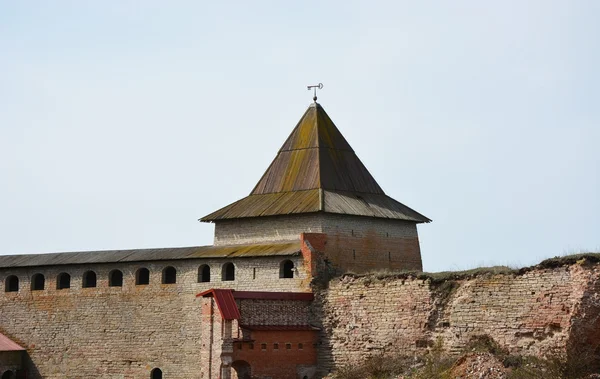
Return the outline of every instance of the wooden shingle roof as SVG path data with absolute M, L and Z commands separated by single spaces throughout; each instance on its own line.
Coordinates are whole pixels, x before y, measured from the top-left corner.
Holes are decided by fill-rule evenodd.
M 207 222 L 229 219 L 320 212 L 405 220 L 419 223 L 432 221 L 426 217 L 406 206 L 387 196 L 363 164 L 320 104 L 314 102 L 307 110 L 249 196 L 205 216 L 200 220 Z

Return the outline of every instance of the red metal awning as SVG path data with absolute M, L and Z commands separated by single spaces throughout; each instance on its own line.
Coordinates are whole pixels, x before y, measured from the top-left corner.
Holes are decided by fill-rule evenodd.
M 21 351 L 25 350 L 25 349 L 4 335 L 0 333 L 0 352 L 13 351 Z
M 196 296 L 199 297 L 214 297 L 216 303 L 223 319 L 227 320 L 240 319 L 240 313 L 236 303 L 231 289 L 211 289 L 201 293 Z

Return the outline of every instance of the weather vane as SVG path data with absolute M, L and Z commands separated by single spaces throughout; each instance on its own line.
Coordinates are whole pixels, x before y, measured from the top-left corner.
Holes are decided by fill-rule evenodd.
M 308 91 L 309 90 L 313 89 L 314 90 L 314 94 L 313 99 L 316 103 L 317 99 L 316 90 L 318 89 L 322 89 L 324 84 L 320 83 L 317 85 L 311 85 L 307 86 Z

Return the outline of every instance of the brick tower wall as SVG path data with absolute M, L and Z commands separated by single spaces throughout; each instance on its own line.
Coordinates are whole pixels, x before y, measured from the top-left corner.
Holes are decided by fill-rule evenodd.
M 421 256 L 416 224 L 412 222 L 368 217 L 318 213 L 313 214 L 266 217 L 218 221 L 215 227 L 215 245 L 267 243 L 297 240 L 300 233 L 327 233 L 327 244 L 325 250 L 326 258 L 344 271 L 362 272 L 385 269 L 398 270 L 422 270 Z

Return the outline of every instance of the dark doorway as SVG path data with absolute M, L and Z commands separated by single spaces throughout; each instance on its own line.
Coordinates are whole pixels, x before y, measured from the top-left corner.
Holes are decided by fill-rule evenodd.
M 232 375 L 232 379 L 251 379 L 251 367 L 249 363 L 245 361 L 240 360 L 232 363 L 232 368 L 233 370 Z
M 294 276 L 294 263 L 290 260 L 285 260 L 281 263 L 280 268 L 280 278 L 293 278 Z
M 71 276 L 67 273 L 60 273 L 57 278 L 57 288 L 58 290 L 65 289 L 69 289 L 70 287 L 70 282 Z
M 227 263 L 223 266 L 222 273 L 222 280 L 225 281 L 234 281 L 235 279 L 235 268 L 233 264 L 234 263 Z
M 44 290 L 45 286 L 45 278 L 43 274 L 39 273 L 32 275 L 31 284 L 31 290 L 34 291 L 40 290 Z
M 158 368 L 154 368 L 151 372 L 151 379 L 163 379 L 162 370 Z
M 5 285 L 5 292 L 18 292 L 19 288 L 19 281 L 18 277 L 14 275 L 11 275 L 6 278 Z
M 146 268 L 141 268 L 137 270 L 136 275 L 136 285 L 147 285 L 149 284 L 150 274 L 149 270 Z
M 176 270 L 173 266 L 168 266 L 163 270 L 162 275 L 162 283 L 165 284 L 172 284 L 176 283 Z
M 109 286 L 112 287 L 122 287 L 123 283 L 123 273 L 119 270 L 114 270 L 109 273 Z
M 82 287 L 85 288 L 89 288 L 96 287 L 97 283 L 97 277 L 95 272 L 93 271 L 88 271 L 84 273 Z
M 198 274 L 198 282 L 210 282 L 210 266 L 207 265 L 203 265 L 199 267 Z
M 1 379 L 15 379 L 15 374 L 10 370 L 3 372 Z

